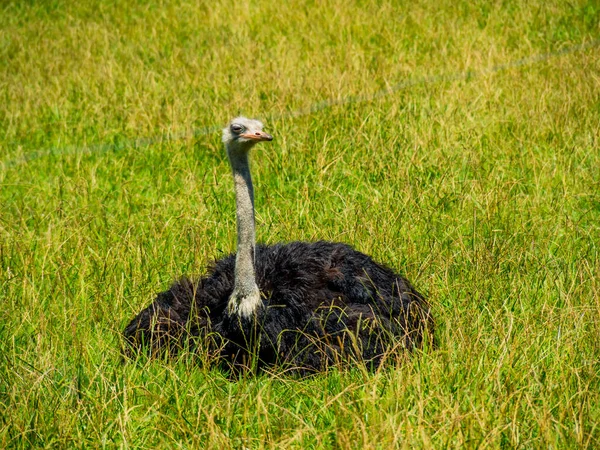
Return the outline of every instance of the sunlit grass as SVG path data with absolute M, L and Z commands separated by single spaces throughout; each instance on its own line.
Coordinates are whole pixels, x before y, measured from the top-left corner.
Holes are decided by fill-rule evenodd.
M 56 2 L 5 3 L 0 10 L 0 347 L 0 447 L 263 448 L 497 448 L 598 447 L 600 443 L 600 147 L 600 47 L 594 45 L 561 54 L 560 50 L 600 40 L 598 2 L 405 2 L 227 2 L 163 4 L 159 2 Z M 234 381 L 188 354 L 176 360 L 121 362 L 121 333 L 126 323 L 181 274 L 200 274 L 208 262 L 235 249 L 232 180 L 217 129 L 237 113 L 265 118 L 275 141 L 252 151 L 259 241 L 268 242 L 323 239 L 343 241 L 404 273 L 432 302 L 440 347 L 368 374 L 357 368 L 301 380 L 270 373 Z M 369 97 L 404 81 L 430 79 L 366 102 L 334 102 L 356 96 Z M 556 56 L 498 70 L 500 64 L 554 52 Z M 331 106 L 308 112 L 325 100 Z M 471 72 L 477 76 L 444 77 Z

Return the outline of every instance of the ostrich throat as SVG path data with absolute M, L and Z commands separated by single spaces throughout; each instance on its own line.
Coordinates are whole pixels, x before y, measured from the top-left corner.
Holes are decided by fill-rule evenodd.
M 237 250 L 235 268 L 235 280 L 234 289 L 229 299 L 228 306 L 229 314 L 247 318 L 253 316 L 261 304 L 260 292 L 256 283 L 254 262 L 255 242 L 254 196 L 252 182 L 250 173 L 248 155 L 251 145 L 242 146 L 231 143 L 227 150 L 233 174 L 236 202 L 237 232 Z

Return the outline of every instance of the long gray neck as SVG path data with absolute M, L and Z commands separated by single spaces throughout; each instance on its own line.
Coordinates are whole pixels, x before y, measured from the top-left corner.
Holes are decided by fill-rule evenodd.
M 249 168 L 248 153 L 249 149 L 229 143 L 227 150 L 233 175 L 236 200 L 237 234 L 237 251 L 235 269 L 235 282 L 233 292 L 229 299 L 228 308 L 229 314 L 236 314 L 243 317 L 249 317 L 253 315 L 261 304 L 260 293 L 256 283 L 254 263 L 255 241 L 255 228 L 253 187 Z

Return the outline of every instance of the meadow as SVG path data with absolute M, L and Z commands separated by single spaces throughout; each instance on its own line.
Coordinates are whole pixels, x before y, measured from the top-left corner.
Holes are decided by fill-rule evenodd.
M 0 448 L 367 448 L 600 448 L 600 4 L 597 0 L 551 1 L 313 1 L 165 2 L 156 0 L 100 2 L 1 2 L 0 13 Z M 130 319 L 179 276 L 201 274 L 207 263 L 235 250 L 234 198 L 229 167 L 220 139 L 220 127 L 237 114 L 261 118 L 275 140 L 252 151 L 259 242 L 323 239 L 346 242 L 403 273 L 431 301 L 439 347 L 397 357 L 373 374 L 357 366 L 302 379 L 275 372 L 233 380 L 192 354 L 156 360 L 123 361 L 121 332 Z

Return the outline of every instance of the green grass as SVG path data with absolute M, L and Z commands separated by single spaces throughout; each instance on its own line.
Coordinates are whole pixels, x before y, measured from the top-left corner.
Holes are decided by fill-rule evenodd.
M 413 2 L 194 2 L 72 2 L 56 1 L 2 3 L 0 10 L 0 448 L 52 447 L 205 448 L 600 448 L 600 57 L 600 5 L 599 1 Z M 357 368 L 299 380 L 276 374 L 231 381 L 185 354 L 178 360 L 121 363 L 121 332 L 127 322 L 181 274 L 200 274 L 207 263 L 235 249 L 234 200 L 229 171 L 218 131 L 202 134 L 193 131 L 220 126 L 237 113 L 264 118 L 276 141 L 253 150 L 259 240 L 266 242 L 324 239 L 345 241 L 403 272 L 432 302 L 440 347 L 369 374 Z M 300 115 L 319 102 L 374 95 L 391 86 L 424 77 L 428 80 L 365 102 L 344 102 Z M 523 65 L 498 66 L 551 52 L 558 54 Z

